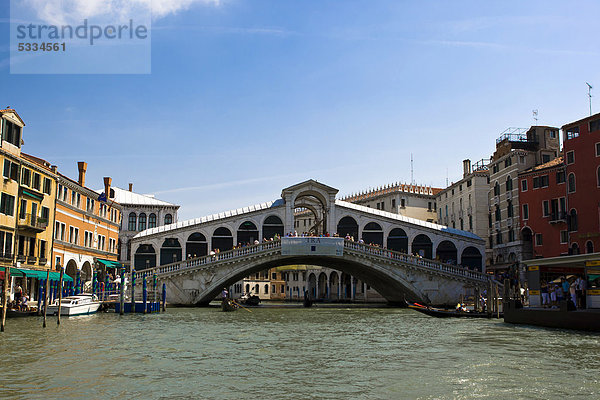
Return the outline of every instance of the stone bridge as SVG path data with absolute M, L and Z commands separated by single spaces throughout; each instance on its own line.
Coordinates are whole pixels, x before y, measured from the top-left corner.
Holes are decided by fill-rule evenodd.
M 284 238 L 202 257 L 195 258 L 136 272 L 136 279 L 139 284 L 144 276 L 157 275 L 159 283 L 166 283 L 169 302 L 173 304 L 190 305 L 205 305 L 218 296 L 223 287 L 228 287 L 250 274 L 277 266 L 300 264 L 317 265 L 337 269 L 352 275 L 370 285 L 392 304 L 403 304 L 405 300 L 422 302 L 430 304 L 454 304 L 467 289 L 476 287 L 483 289 L 489 286 L 489 276 L 479 272 L 418 257 L 346 240 L 342 238 Z M 310 250 L 297 252 L 286 250 L 290 241 L 306 241 L 306 247 L 313 250 L 315 254 L 310 254 Z M 337 253 L 319 250 L 333 247 L 338 248 Z

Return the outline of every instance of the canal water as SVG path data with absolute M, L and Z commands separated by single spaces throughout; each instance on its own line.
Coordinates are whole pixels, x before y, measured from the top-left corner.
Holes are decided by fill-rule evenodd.
M 243 310 L 225 314 L 217 308 L 170 308 L 165 314 L 129 315 L 101 314 L 63 319 L 60 327 L 56 326 L 55 317 L 49 318 L 48 328 L 42 329 L 42 319 L 7 320 L 6 332 L 0 336 L 0 398 L 23 399 L 75 398 L 206 399 L 536 399 L 563 398 L 600 399 L 600 335 L 512 326 L 496 320 L 435 319 L 408 309 L 380 308 L 287 308 L 254 308 L 251 313 Z

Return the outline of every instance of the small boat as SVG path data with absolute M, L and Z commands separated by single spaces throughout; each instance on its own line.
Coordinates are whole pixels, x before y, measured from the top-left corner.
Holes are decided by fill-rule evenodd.
M 222 301 L 221 305 L 222 307 L 222 311 L 227 312 L 232 311 L 236 311 L 238 307 L 234 301 L 233 303 L 233 300 L 225 298 Z
M 244 305 L 251 306 L 257 306 L 259 305 L 261 301 L 260 297 L 256 295 L 245 294 L 239 298 L 239 302 Z
M 37 315 L 37 309 L 35 308 L 28 308 L 27 310 L 9 309 L 7 309 L 6 316 L 8 318 L 17 318 L 24 317 L 33 316 Z
M 84 315 L 96 313 L 100 307 L 101 304 L 95 295 L 89 294 L 79 294 L 81 295 L 70 296 L 62 298 L 61 305 L 61 315 L 66 316 Z M 47 313 L 51 315 L 58 315 L 58 300 L 48 307 Z
M 470 311 L 441 309 L 422 305 L 417 303 L 407 303 L 408 307 L 414 310 L 430 316 L 441 318 L 491 318 L 495 316 L 489 313 Z M 502 318 L 502 313 L 500 313 L 500 314 Z

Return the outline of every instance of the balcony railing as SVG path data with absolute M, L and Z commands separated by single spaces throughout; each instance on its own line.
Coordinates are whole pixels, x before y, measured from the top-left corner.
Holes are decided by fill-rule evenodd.
M 39 217 L 35 215 L 29 214 L 24 214 L 19 219 L 19 225 L 23 227 L 29 228 L 37 231 L 41 231 L 45 230 L 48 226 L 48 219 L 46 218 Z
M 566 222 L 567 217 L 566 212 L 562 211 L 561 212 L 553 213 L 550 216 L 550 223 L 555 223 Z
M 0 252 L 0 258 L 3 259 L 11 259 L 13 258 L 13 254 L 10 252 Z

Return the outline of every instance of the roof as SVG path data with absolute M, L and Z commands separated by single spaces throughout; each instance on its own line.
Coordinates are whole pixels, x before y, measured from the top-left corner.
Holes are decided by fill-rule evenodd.
M 9 108 L 5 108 L 7 109 L 0 109 L 0 113 L 2 114 L 7 113 L 12 113 L 18 118 L 21 123 L 25 126 L 25 124 L 21 117 L 19 115 L 16 111 L 16 110 Z
M 284 205 L 284 199 L 279 199 L 277 200 L 237 209 L 198 218 L 182 221 L 175 223 L 145 230 L 134 236 L 134 238 L 138 238 L 175 230 L 186 227 L 199 225 L 228 218 L 242 215 L 271 208 L 276 208 Z
M 28 154 L 24 152 L 21 152 L 21 156 L 28 161 L 31 162 L 44 169 L 51 173 L 55 173 L 56 172 L 52 171 L 51 164 L 47 161 L 41 158 Z
M 446 226 L 424 221 L 414 218 L 407 217 L 402 215 L 375 209 L 340 200 L 336 200 L 335 204 L 337 206 L 367 213 L 408 223 L 417 225 L 431 229 L 453 234 L 478 240 L 484 240 L 473 233 L 452 228 Z
M 569 127 L 573 125 L 577 125 L 590 120 L 600 117 L 600 113 L 598 113 L 593 115 L 592 115 L 578 120 L 573 122 L 568 123 L 562 126 L 563 131 L 566 127 Z
M 522 172 L 521 174 L 524 174 L 550 168 L 563 165 L 563 158 L 564 157 L 560 156 L 552 160 L 543 164 L 538 165 L 528 169 Z
M 445 189 L 416 185 L 398 183 L 398 182 L 364 192 L 344 197 L 343 200 L 348 202 L 352 202 L 368 200 L 378 196 L 393 193 L 410 193 L 420 195 L 434 196 Z
M 156 206 L 163 206 L 178 207 L 180 206 L 157 199 L 150 195 L 146 195 L 140 194 L 126 190 L 116 187 L 111 187 L 114 191 L 115 195 L 114 200 L 122 205 L 133 205 Z M 102 193 L 104 190 L 96 190 L 97 193 Z

